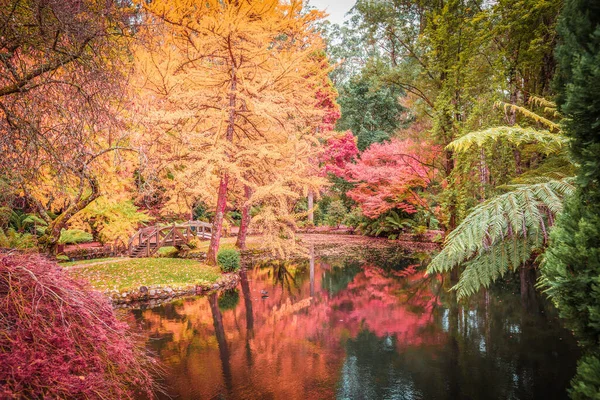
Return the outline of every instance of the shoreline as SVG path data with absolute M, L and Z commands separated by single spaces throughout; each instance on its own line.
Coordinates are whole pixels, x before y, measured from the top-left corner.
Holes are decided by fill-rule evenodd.
M 145 305 L 151 307 L 183 297 L 188 296 L 201 296 L 209 294 L 216 291 L 234 289 L 240 281 L 239 272 L 224 274 L 215 283 L 198 284 L 174 288 L 168 285 L 161 285 L 141 286 L 137 289 L 123 291 L 111 290 L 101 291 L 109 300 L 114 308 L 137 308 Z

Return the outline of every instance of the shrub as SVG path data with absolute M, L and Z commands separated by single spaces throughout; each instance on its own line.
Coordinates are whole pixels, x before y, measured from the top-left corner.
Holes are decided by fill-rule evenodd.
M 366 217 L 364 217 L 360 208 L 361 207 L 356 207 L 351 209 L 349 213 L 346 214 L 342 222 L 345 225 L 355 229 L 363 222 L 365 221 Z
M 202 245 L 201 240 L 195 237 L 189 241 L 187 245 L 190 249 L 195 250 L 193 249 L 197 249 Z
M 348 212 L 345 206 L 341 200 L 335 200 L 329 205 L 328 212 L 326 217 L 326 221 L 328 225 L 339 228 L 340 225 Z
M 0 325 L 0 383 L 0 398 L 80 398 L 93 399 L 97 398 L 126 399 L 138 398 L 144 391 L 147 397 L 153 397 L 151 392 L 155 387 L 151 375 L 155 368 L 151 359 L 147 357 L 142 343 L 138 344 L 125 323 L 117 321 L 109 302 L 103 295 L 90 289 L 88 285 L 72 278 L 55 263 L 36 255 L 20 255 L 0 253 Z
M 175 258 L 179 255 L 179 251 L 176 247 L 172 246 L 165 246 L 160 248 L 159 248 L 156 254 L 156 257 L 163 258 Z
M 37 245 L 37 241 L 35 236 L 29 233 L 18 233 L 14 228 L 9 228 L 5 231 L 0 228 L 0 248 L 27 249 L 34 249 Z
M 79 229 L 70 229 L 61 231 L 61 235 L 59 241 L 60 244 L 76 244 L 92 242 L 93 238 L 92 234 Z
M 240 255 L 238 251 L 234 249 L 223 249 L 218 252 L 217 256 L 217 260 L 218 264 L 223 272 L 233 272 L 237 271 L 240 267 Z

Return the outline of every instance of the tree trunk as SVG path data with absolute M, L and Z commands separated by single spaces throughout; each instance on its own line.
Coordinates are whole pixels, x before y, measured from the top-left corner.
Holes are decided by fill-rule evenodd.
M 517 148 L 516 147 L 513 151 L 513 153 L 515 160 L 515 171 L 517 175 L 520 175 L 522 172 L 521 151 Z
M 446 228 L 446 232 L 450 232 L 456 228 L 457 224 L 457 213 L 456 200 L 454 195 L 449 199 L 448 212 L 449 216 Z M 450 179 L 454 166 L 453 152 L 449 150 L 444 150 L 444 166 L 445 178 Z
M 515 160 L 515 171 L 518 176 L 522 173 L 521 160 L 521 153 L 517 146 L 514 147 L 513 153 Z M 516 124 L 516 110 L 511 108 L 507 112 L 506 118 L 508 125 L 512 126 Z M 509 102 L 513 105 L 516 105 L 518 101 L 519 95 L 519 91 L 516 87 L 511 93 Z M 513 78 L 510 79 L 510 85 L 513 81 Z
M 536 279 L 536 271 L 533 262 L 529 261 L 520 266 L 520 285 L 521 303 L 524 309 L 529 312 L 535 312 L 539 311 L 539 304 L 535 287 Z
M 229 178 L 228 174 L 224 174 L 221 178 L 219 188 L 216 210 L 215 216 L 213 222 L 213 226 L 210 244 L 206 260 L 209 265 L 217 265 L 216 257 L 218 252 L 220 239 L 221 237 L 223 220 L 226 209 L 228 182 Z
M 41 237 L 39 241 L 41 245 L 49 254 L 54 255 L 57 253 L 58 243 L 60 239 L 62 229 L 66 228 L 69 221 L 75 214 L 82 210 L 99 197 L 99 186 L 97 180 L 86 172 L 82 171 L 82 177 L 78 200 L 73 203 L 61 214 L 49 223 L 45 234 Z M 87 195 L 82 195 L 85 188 L 85 181 L 90 185 L 91 192 Z M 40 202 L 35 201 L 38 206 L 38 211 L 43 215 L 47 215 L 45 209 L 41 208 Z
M 313 212 L 314 204 L 314 195 L 311 189 L 308 193 L 308 220 L 311 225 L 314 225 L 314 210 Z
M 246 250 L 246 239 L 250 221 L 251 218 L 250 213 L 251 205 L 249 204 L 249 200 L 252 194 L 252 190 L 249 186 L 245 185 L 244 187 L 245 197 L 245 203 L 242 209 L 242 215 L 238 234 L 236 243 L 236 247 L 241 250 Z
M 219 249 L 219 245 L 222 232 L 222 226 L 224 214 L 226 210 L 228 184 L 229 180 L 229 176 L 226 171 L 221 177 L 218 194 L 216 210 L 213 226 L 211 240 L 206 260 L 209 265 L 217 265 L 216 257 Z M 236 92 L 237 86 L 236 69 L 235 65 L 232 65 L 231 74 L 231 90 L 229 96 L 229 109 L 228 122 L 226 136 L 227 141 L 232 142 L 234 134 L 236 113 Z
M 460 275 L 459 266 L 457 266 L 451 270 L 450 273 L 450 282 L 452 286 L 456 285 L 458 282 L 460 278 Z
M 481 186 L 480 190 L 481 192 L 480 197 L 481 195 L 480 201 L 484 201 L 486 197 L 486 189 L 488 182 L 489 171 L 486 163 L 485 152 L 483 146 L 480 150 L 480 182 Z

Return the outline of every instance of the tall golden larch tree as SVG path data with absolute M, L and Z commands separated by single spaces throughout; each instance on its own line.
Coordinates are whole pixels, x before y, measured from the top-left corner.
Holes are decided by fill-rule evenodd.
M 236 1 L 176 1 L 159 0 L 143 5 L 150 14 L 149 34 L 164 33 L 163 42 L 150 51 L 142 50 L 138 58 L 140 67 L 146 80 L 145 88 L 151 92 L 158 106 L 150 112 L 161 127 L 178 142 L 180 171 L 204 176 L 203 188 L 210 176 L 218 176 L 218 188 L 212 238 L 207 258 L 209 263 L 215 263 L 219 244 L 230 182 L 234 180 L 251 185 L 247 160 L 254 151 L 257 162 L 261 159 L 259 152 L 271 151 L 277 153 L 294 138 L 310 135 L 322 117 L 315 105 L 315 89 L 327 71 L 322 71 L 314 56 L 324 47 L 320 37 L 312 27 L 315 20 L 321 16 L 318 12 L 302 13 L 302 1 L 285 2 L 276 0 Z

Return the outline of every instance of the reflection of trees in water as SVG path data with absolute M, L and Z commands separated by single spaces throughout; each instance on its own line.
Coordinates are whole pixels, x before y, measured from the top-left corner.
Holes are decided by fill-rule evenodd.
M 322 288 L 326 290 L 330 297 L 334 297 L 337 293 L 346 289 L 349 283 L 353 281 L 356 275 L 360 272 L 362 268 L 359 262 L 355 261 L 350 261 L 345 264 L 339 265 L 333 265 L 327 270 L 324 273 L 322 281 Z
M 517 282 L 516 288 L 512 291 L 497 286 L 473 296 L 468 303 L 456 303 L 453 293 L 444 293 L 444 307 L 439 310 L 440 325 L 449 333 L 449 340 L 439 358 L 446 361 L 443 366 L 448 372 L 445 378 L 448 386 L 449 398 L 486 398 L 486 394 L 491 398 L 568 398 L 565 390 L 571 377 L 576 355 L 573 351 L 576 347 L 569 333 L 563 329 L 553 313 L 535 312 L 523 307 Z
M 254 337 L 254 316 L 252 302 L 252 296 L 250 290 L 249 282 L 246 269 L 244 266 L 240 271 L 240 286 L 241 286 L 244 299 L 245 308 L 246 326 L 245 346 L 246 358 L 246 362 L 249 369 L 253 364 L 253 360 L 251 346 L 251 341 Z
M 223 322 L 222 315 L 218 305 L 218 300 L 217 293 L 214 293 L 209 296 L 209 302 L 212 315 L 214 328 L 219 350 L 220 360 L 221 358 L 222 371 L 224 379 L 228 392 L 231 392 L 233 386 L 232 383 L 232 376 L 230 362 L 230 356 L 229 347 L 227 343 Z
M 239 302 L 239 294 L 238 289 L 229 289 L 231 290 L 226 290 L 221 293 L 218 298 L 218 306 L 220 311 L 224 312 L 230 310 L 232 310 L 236 308 Z
M 268 275 L 272 280 L 274 286 L 280 286 L 285 291 L 292 295 L 296 293 L 306 279 L 306 274 L 308 271 L 308 260 L 275 260 L 258 264 L 255 268 L 255 274 L 257 269 L 268 271 Z
M 483 294 L 469 305 L 451 304 L 449 297 L 445 298 L 447 306 L 438 307 L 434 312 L 435 323 L 429 326 L 446 333 L 448 339 L 433 346 L 429 343 L 406 346 L 397 335 L 376 334 L 366 326 L 355 336 L 345 340 L 346 357 L 339 375 L 337 398 L 355 398 L 359 392 L 362 399 L 392 398 L 397 399 L 455 399 L 568 398 L 565 391 L 575 364 L 576 354 L 569 354 L 576 344 L 564 345 L 567 333 L 554 322 L 548 321 L 539 315 L 535 317 L 523 310 L 518 296 L 504 292 Z
M 570 348 L 557 338 L 569 336 L 538 314 L 525 313 L 520 303 L 518 281 L 484 292 L 465 303 L 456 303 L 436 277 L 423 277 L 418 267 L 387 268 L 332 258 L 314 262 L 280 262 L 240 273 L 240 289 L 244 302 L 228 312 L 220 311 L 215 297 L 185 301 L 175 312 L 188 320 L 175 323 L 159 317 L 157 312 L 166 312 L 178 318 L 171 310 L 145 311 L 144 318 L 152 318 L 166 339 L 169 331 L 176 332 L 164 355 L 177 373 L 169 378 L 183 398 L 212 397 L 218 389 L 225 397 L 244 397 L 250 389 L 256 397 L 303 398 L 336 397 L 359 398 L 441 398 L 541 398 L 562 396 L 577 355 L 569 355 Z M 286 304 L 296 305 L 307 300 L 310 293 L 310 306 L 273 316 Z M 259 299 L 262 289 L 269 290 L 269 298 Z
M 354 259 L 362 259 L 364 264 L 374 265 L 387 271 L 392 270 L 399 271 L 416 264 L 425 265 L 429 261 L 430 257 L 427 253 L 416 253 L 407 249 L 402 248 L 398 246 L 392 246 L 380 249 L 365 247 L 358 250 L 358 257 L 354 257 Z
M 450 399 L 567 398 L 565 390 L 574 369 L 576 354 L 572 354 L 575 343 L 565 344 L 570 335 L 551 317 L 523 308 L 518 286 L 512 291 L 502 288 L 482 292 L 467 303 L 457 303 L 454 293 L 442 292 L 440 282 L 417 277 L 400 280 L 399 299 L 403 304 L 438 304 L 438 297 L 441 305 L 431 308 L 424 307 L 421 313 L 430 311 L 434 322 L 423 326 L 424 330 L 417 334 L 424 336 L 445 333 L 446 339 L 433 345 L 427 341 L 420 343 L 414 340 L 409 344 L 402 342 L 409 339 L 392 334 L 384 334 L 367 320 L 361 332 L 345 341 L 346 355 L 338 383 L 338 398 L 355 398 L 358 392 L 363 399 L 393 398 L 402 399 Z
M 409 373 L 401 368 L 403 363 L 402 356 L 396 351 L 397 339 L 393 336 L 379 337 L 367 330 L 362 330 L 355 338 L 349 339 L 346 343 L 346 358 L 341 370 L 337 397 L 349 399 L 358 396 L 362 399 L 413 399 L 420 398 L 419 391 L 415 389 L 413 380 Z

